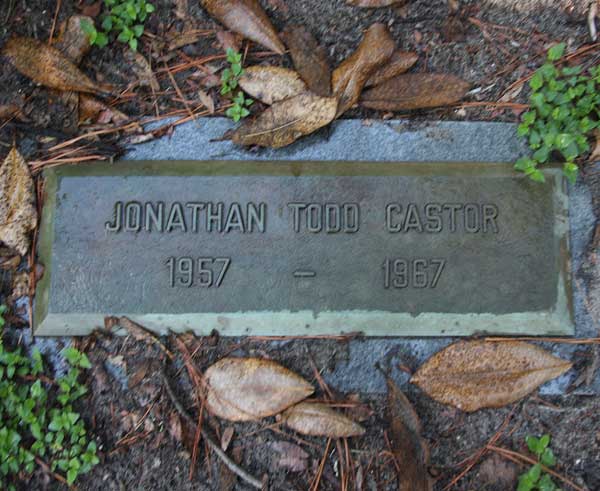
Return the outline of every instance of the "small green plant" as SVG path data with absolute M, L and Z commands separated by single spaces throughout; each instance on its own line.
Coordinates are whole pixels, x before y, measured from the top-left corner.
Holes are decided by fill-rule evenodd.
M 49 387 L 43 380 L 49 381 L 43 374 L 44 369 L 41 354 L 35 349 L 29 358 L 22 354 L 20 347 L 15 350 L 9 350 L 0 340 L 0 488 L 15 491 L 15 482 L 26 480 L 40 463 L 45 463 L 52 471 L 62 474 L 70 485 L 81 474 L 86 473 L 99 462 L 94 441 L 89 439 L 79 413 L 73 410 L 72 403 L 88 391 L 79 381 L 80 370 L 91 366 L 86 355 L 71 347 L 65 349 L 63 353 L 70 366 L 68 373 Z M 6 309 L 0 305 L 0 313 Z M 0 315 L 0 326 L 4 323 Z
M 571 182 L 575 182 L 578 171 L 576 160 L 590 149 L 589 138 L 594 129 L 599 127 L 600 107 L 600 66 L 591 67 L 586 74 L 581 66 L 566 66 L 559 68 L 556 63 L 564 55 L 565 43 L 560 43 L 549 49 L 546 63 L 535 72 L 529 83 L 531 88 L 530 103 L 531 109 L 523 114 L 518 129 L 518 135 L 528 138 L 529 145 L 533 152 L 532 157 L 523 157 L 517 160 L 515 168 L 522 171 L 535 181 L 544 182 L 544 174 L 536 167 L 549 161 L 553 152 L 560 154 L 564 160 L 563 172 Z
M 542 465 L 548 468 L 553 467 L 556 463 L 556 459 L 552 451 L 549 447 L 550 439 L 550 435 L 544 435 L 539 438 L 532 436 L 527 436 L 526 441 L 528 448 L 537 458 L 538 462 L 534 465 L 526 472 L 519 477 L 517 491 L 531 491 L 535 490 L 542 491 L 561 491 L 552 480 L 549 474 L 543 472 Z
M 238 86 L 239 80 L 243 73 L 242 63 L 242 55 L 231 48 L 226 49 L 227 60 L 231 66 L 223 70 L 221 78 L 222 85 L 220 93 L 223 95 L 231 94 Z M 253 100 L 245 97 L 244 93 L 240 90 L 232 99 L 233 105 L 226 110 L 226 115 L 231 118 L 236 122 L 250 114 L 248 108 L 253 102 Z
M 108 11 L 103 15 L 101 25 L 103 31 L 98 31 L 91 22 L 82 20 L 80 25 L 89 38 L 91 45 L 96 45 L 100 47 L 108 45 L 110 32 L 119 32 L 117 40 L 123 43 L 127 43 L 132 50 L 136 52 L 138 45 L 138 40 L 144 32 L 144 23 L 148 15 L 154 11 L 156 8 L 145 0 L 104 0 L 105 9 Z

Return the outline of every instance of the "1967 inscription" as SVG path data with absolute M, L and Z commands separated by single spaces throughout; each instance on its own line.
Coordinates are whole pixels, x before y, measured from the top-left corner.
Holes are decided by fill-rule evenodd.
M 117 201 L 114 205 L 112 219 L 105 223 L 106 231 L 117 233 L 125 232 L 142 233 L 167 233 L 175 231 L 194 233 L 261 233 L 267 233 L 268 207 L 266 202 L 229 203 L 219 202 L 174 202 L 170 204 L 159 202 Z M 395 202 L 387 204 L 381 213 L 379 223 L 385 232 L 392 234 L 405 233 L 436 234 L 446 230 L 452 233 L 482 234 L 498 234 L 498 206 L 491 203 L 406 203 Z M 361 204 L 351 202 L 337 203 L 291 202 L 287 204 L 291 229 L 296 233 L 356 234 L 361 228 Z M 184 287 L 219 288 L 223 283 L 227 271 L 232 263 L 232 257 L 170 257 L 166 260 L 170 287 Z M 383 288 L 387 289 L 420 288 L 436 288 L 446 263 L 446 258 L 394 258 L 384 260 Z M 316 271 L 294 273 L 295 278 L 307 278 L 316 277 Z

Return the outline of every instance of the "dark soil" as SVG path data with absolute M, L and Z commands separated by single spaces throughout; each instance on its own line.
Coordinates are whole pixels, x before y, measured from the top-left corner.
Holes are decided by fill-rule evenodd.
M 513 83 L 535 70 L 550 42 L 566 41 L 571 51 L 590 41 L 586 26 L 587 2 L 580 0 L 461 0 L 459 12 L 450 17 L 446 0 L 412 0 L 406 7 L 364 10 L 348 7 L 343 0 L 261 0 L 278 30 L 289 22 L 305 24 L 327 49 L 334 67 L 358 46 L 363 30 L 375 21 L 387 23 L 400 48 L 417 51 L 421 57 L 414 70 L 457 74 L 472 83 L 475 91 L 466 101 L 498 101 Z M 195 474 L 189 479 L 193 435 L 183 425 L 182 436 L 172 435 L 177 422 L 172 404 L 161 386 L 159 373 L 163 365 L 159 350 L 127 338 L 85 339 L 94 368 L 89 377 L 90 397 L 80 402 L 80 410 L 97 436 L 103 462 L 80 480 L 79 490 L 206 490 L 251 489 L 232 475 L 201 442 Z M 407 393 L 423 422 L 424 435 L 431 448 L 431 474 L 436 480 L 435 490 L 442 490 L 464 467 L 463 461 L 483 448 L 513 411 L 505 432 L 495 445 L 525 453 L 524 435 L 550 433 L 558 462 L 557 471 L 584 489 L 600 490 L 600 398 L 568 396 L 543 400 L 534 395 L 516 406 L 467 414 L 436 403 L 412 387 Z M 257 477 L 269 476 L 270 489 L 308 490 L 325 449 L 326 439 L 302 437 L 284 429 L 268 429 L 275 419 L 258 424 L 237 424 L 228 453 L 239 458 L 240 465 Z M 0 70 L 0 104 L 15 103 L 21 107 L 28 121 L 0 122 L 0 158 L 4 156 L 15 137 L 26 159 L 44 159 L 47 144 L 65 140 L 83 129 L 72 126 L 73 115 L 55 95 L 22 76 L 3 60 Z M 148 87 L 140 87 L 123 45 L 113 43 L 104 49 L 93 48 L 80 67 L 94 79 L 111 83 L 123 89 L 122 95 L 107 102 L 133 117 L 187 113 L 166 73 L 157 73 L 162 91 L 155 97 Z M 308 360 L 310 354 L 319 370 L 331 370 L 344 344 L 336 341 L 292 341 L 282 345 L 246 340 L 204 338 L 194 360 L 202 370 L 229 352 L 274 358 L 318 385 Z M 388 430 L 385 399 L 361 393 L 357 397 L 374 411 L 363 423 L 368 431 L 365 437 L 349 440 L 355 473 L 363 473 L 363 490 L 399 489 L 394 467 L 386 453 L 384 431 Z M 172 0 L 153 0 L 158 10 L 150 17 L 140 50 L 156 69 L 224 53 L 214 33 L 172 54 L 159 42 L 171 32 L 184 30 L 184 20 L 174 18 Z M 24 35 L 47 41 L 57 3 L 43 0 L 1 0 L 0 5 L 0 49 L 10 35 Z M 517 475 L 525 470 L 489 451 L 452 489 L 459 491 L 514 491 Z M 414 119 L 517 120 L 519 110 L 486 106 L 437 109 L 410 115 Z M 309 455 L 306 471 L 292 472 L 281 466 L 273 443 L 283 441 L 299 444 Z M 197 90 L 202 87 L 218 101 L 218 87 L 206 87 L 197 66 L 174 75 L 186 98 L 198 107 Z M 196 415 L 190 383 L 180 363 L 167 371 L 191 413 Z M 339 489 L 339 455 L 334 442 L 326 463 L 320 489 Z M 217 28 L 194 0 L 189 3 L 189 21 L 197 29 Z M 58 14 L 57 25 L 92 1 L 63 1 Z M 39 474 L 22 489 L 65 489 L 49 477 Z M 245 63 L 281 63 L 280 57 L 263 55 L 260 47 L 251 46 Z M 95 150 L 115 155 L 120 135 L 93 143 Z M 408 116 L 353 109 L 345 117 L 381 118 Z M 229 423 L 210 418 L 205 424 L 220 438 Z M 526 88 L 505 98 L 511 102 L 527 102 Z M 209 69 L 223 67 L 222 59 L 204 63 Z M 146 420 L 136 430 L 131 427 L 149 410 Z M 365 414 L 365 409 L 347 410 L 354 418 Z M 597 51 L 584 62 L 597 63 L 600 55 Z M 346 400 L 349 394 L 339 394 L 339 400 Z M 142 378 L 136 386 L 131 378 Z

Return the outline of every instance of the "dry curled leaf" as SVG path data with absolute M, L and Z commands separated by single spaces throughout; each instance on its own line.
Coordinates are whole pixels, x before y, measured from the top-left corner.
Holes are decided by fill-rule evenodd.
M 128 120 L 128 116 L 115 108 L 109 106 L 95 97 L 84 94 L 79 94 L 79 104 L 78 108 L 79 112 L 79 124 L 93 123 L 104 124 L 112 122 L 116 124 L 120 124 Z
M 205 377 L 207 391 L 206 398 L 207 408 L 216 416 L 233 421 L 243 421 L 254 420 L 274 415 L 309 396 L 314 390 L 312 386 L 302 378 L 274 361 L 256 358 L 230 358 L 222 359 L 207 369 Z
M 299 472 L 307 470 L 308 464 L 309 454 L 303 450 L 300 446 L 289 442 L 281 441 L 271 442 L 271 448 L 279 454 L 279 459 L 277 462 L 277 466 L 293 472 Z
M 141 53 L 128 50 L 125 56 L 128 61 L 132 63 L 132 68 L 138 79 L 141 86 L 148 86 L 155 92 L 160 91 L 160 86 L 154 74 L 150 64 L 146 58 Z
M 232 134 L 231 138 L 234 143 L 244 145 L 255 145 L 279 148 L 290 144 L 302 136 L 309 134 L 330 123 L 336 115 L 337 101 L 334 97 L 321 97 L 310 93 L 306 93 L 282 101 L 276 102 L 255 119 L 247 120 Z
M 26 118 L 22 111 L 21 107 L 13 103 L 7 104 L 0 104 L 0 120 L 16 118 L 22 121 L 26 121 Z
M 88 35 L 83 30 L 81 22 L 89 22 L 92 26 L 94 22 L 92 18 L 84 15 L 73 15 L 66 20 L 61 26 L 57 40 L 54 46 L 66 56 L 71 61 L 76 65 L 78 65 L 91 48 Z
M 29 249 L 30 243 L 30 232 L 35 229 L 37 221 L 37 213 L 35 202 L 34 186 L 28 165 L 17 149 L 13 147 L 0 168 L 0 241 L 20 254 L 25 255 Z
M 386 26 L 380 23 L 375 23 L 369 27 L 356 51 L 334 70 L 332 77 L 333 92 L 339 101 L 337 115 L 341 115 L 358 101 L 362 90 L 366 82 L 377 69 L 389 60 L 395 48 L 395 44 Z
M 401 75 L 390 79 L 366 91 L 362 94 L 360 102 L 362 106 L 375 109 L 389 111 L 396 111 L 411 110 L 444 106 L 456 103 L 466 94 L 470 87 L 469 83 L 453 75 L 445 74 L 413 73 Z
M 306 92 L 307 88 L 297 72 L 286 68 L 271 66 L 251 66 L 244 69 L 243 75 L 239 78 L 239 85 L 246 93 L 266 104 L 270 105 L 275 102 L 289 98 Z
M 395 50 L 387 63 L 376 70 L 366 82 L 364 87 L 376 86 L 389 79 L 404 73 L 410 69 L 418 61 L 418 54 L 414 52 L 408 52 L 399 50 Z
M 387 400 L 387 410 L 390 427 L 390 444 L 398 475 L 399 483 L 399 491 L 432 491 L 432 482 L 428 475 L 429 457 L 428 445 L 421 435 L 422 430 L 421 423 L 415 410 L 410 402 L 404 394 L 388 376 L 386 380 L 388 389 Z
M 202 6 L 214 17 L 228 28 L 265 47 L 279 54 L 283 54 L 285 49 L 274 28 L 269 18 L 262 8 L 257 0 L 201 0 Z
M 346 0 L 346 3 L 352 6 L 363 8 L 375 8 L 386 7 L 394 5 L 401 6 L 407 2 L 407 0 Z
M 288 47 L 295 68 L 308 87 L 310 91 L 320 96 L 327 97 L 331 95 L 331 72 L 325 49 L 321 47 L 313 36 L 305 27 L 297 25 L 289 25 L 280 36 Z
M 331 438 L 344 438 L 363 435 L 365 431 L 363 427 L 324 404 L 318 403 L 302 402 L 284 411 L 282 419 L 287 426 L 301 434 L 317 436 L 325 436 Z
M 13 37 L 6 43 L 3 53 L 20 72 L 34 81 L 48 87 L 60 90 L 93 93 L 110 93 L 111 89 L 105 86 L 101 86 L 93 81 L 82 72 L 64 55 L 57 49 L 31 38 L 21 37 Z
M 518 341 L 497 343 L 481 341 L 461 341 L 450 346 L 431 357 L 410 380 L 437 401 L 455 406 L 469 413 L 481 408 L 501 407 L 521 399 L 543 383 L 559 376 L 571 368 L 572 364 L 568 361 L 556 357 L 535 345 Z

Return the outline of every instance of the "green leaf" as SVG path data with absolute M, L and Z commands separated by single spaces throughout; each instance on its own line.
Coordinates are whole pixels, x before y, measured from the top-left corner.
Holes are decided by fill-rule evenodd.
M 109 32 L 111 31 L 113 26 L 113 22 L 111 16 L 105 16 L 103 20 L 101 25 L 104 31 Z
M 133 51 L 137 51 L 138 44 L 138 40 L 134 38 L 132 39 L 130 39 L 129 43 L 128 43 L 131 50 Z
M 105 47 L 108 43 L 108 37 L 105 33 L 99 32 L 96 39 L 95 44 L 101 48 Z
M 534 162 L 528 157 L 520 157 L 516 162 L 514 166 L 516 170 L 524 171 L 534 166 Z
M 518 125 L 517 131 L 517 135 L 521 137 L 528 135 L 530 132 L 530 128 L 527 124 L 523 123 L 522 123 Z
M 538 489 L 541 491 L 556 491 L 556 486 L 549 475 L 548 474 L 544 474 L 539 481 L 538 485 Z
M 528 175 L 533 181 L 542 183 L 545 182 L 545 178 L 543 174 L 540 170 L 536 169 L 530 169 L 524 172 Z
M 551 61 L 556 61 L 560 59 L 563 55 L 566 47 L 566 44 L 563 42 L 555 45 L 551 47 L 548 51 L 548 60 Z
M 155 11 L 155 9 L 154 5 L 150 4 L 146 4 L 145 9 L 145 10 L 147 13 L 151 13 Z
M 539 148 L 533 155 L 533 159 L 540 163 L 544 163 L 548 161 L 550 154 L 551 150 L 550 147 L 544 145 Z
M 546 434 L 542 436 L 539 441 L 539 447 L 541 451 L 545 450 L 548 446 L 550 442 L 550 435 Z
M 144 27 L 143 25 L 137 24 L 138 25 L 134 25 L 132 29 L 133 29 L 134 35 L 138 38 L 142 35 L 144 31 Z
M 546 448 L 542 454 L 541 459 L 541 463 L 547 467 L 553 467 L 556 463 L 556 459 L 553 452 L 550 448 Z M 571 172 L 576 178 L 578 169 L 577 166 L 572 163 L 565 163 L 564 171 L 568 178 Z M 572 166 L 568 171 L 567 166 Z
M 69 469 L 67 472 L 67 481 L 69 485 L 73 484 L 75 481 L 77 477 L 78 473 L 78 469 L 70 468 Z
M 527 474 L 523 474 L 523 475 L 519 477 L 517 491 L 531 491 L 533 488 L 534 484 L 535 484 Z
M 543 77 L 541 72 L 537 71 L 536 71 L 532 77 L 529 83 L 530 87 L 535 91 L 541 88 L 543 84 Z

